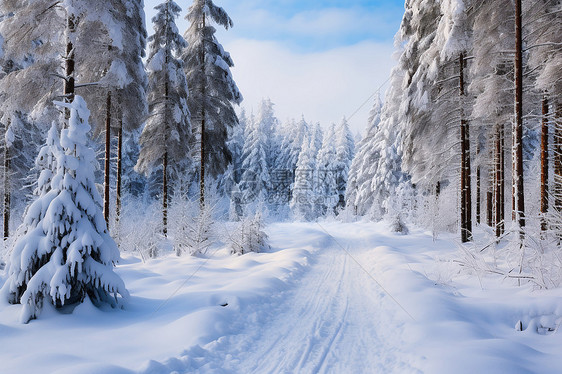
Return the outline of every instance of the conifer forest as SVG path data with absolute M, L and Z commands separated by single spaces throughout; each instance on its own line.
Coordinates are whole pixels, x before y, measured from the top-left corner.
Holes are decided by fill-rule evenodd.
M 0 208 L 2 215 L 0 257 L 0 373 L 559 373 L 562 317 L 562 0 L 356 0 L 327 2 L 200 0 L 0 0 Z M 353 80 L 352 93 L 341 82 Z M 280 77 L 281 70 L 299 82 Z

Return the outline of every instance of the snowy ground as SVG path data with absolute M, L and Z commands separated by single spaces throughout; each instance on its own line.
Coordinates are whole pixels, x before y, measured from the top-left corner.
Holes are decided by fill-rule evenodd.
M 268 229 L 273 248 L 267 253 L 231 257 L 225 248 L 206 258 L 168 256 L 144 263 L 136 257 L 127 254 L 117 270 L 133 296 L 125 310 L 100 311 L 90 304 L 81 305 L 70 315 L 63 315 L 53 310 L 45 310 L 38 320 L 22 326 L 18 321 L 20 307 L 0 302 L 0 373 L 191 373 L 558 373 L 562 364 L 562 336 L 556 331 L 562 320 L 562 290 L 533 291 L 530 286 L 519 287 L 498 277 L 482 277 L 459 271 L 459 266 L 446 260 L 458 249 L 450 237 L 433 242 L 431 234 L 415 231 L 406 236 L 391 234 L 385 223 L 273 224 Z M 522 321 L 523 331 L 516 331 L 517 321 Z

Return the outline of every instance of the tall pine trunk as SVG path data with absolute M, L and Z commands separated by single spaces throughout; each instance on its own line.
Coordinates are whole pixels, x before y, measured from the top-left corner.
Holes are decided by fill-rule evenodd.
M 75 57 L 74 47 L 72 43 L 70 35 L 76 31 L 75 17 L 72 13 L 67 16 L 67 31 L 66 29 L 67 37 L 66 52 L 64 60 L 65 60 L 65 77 L 63 91 L 65 102 L 69 103 L 73 102 L 75 94 L 75 80 L 74 76 L 75 68 L 75 62 L 74 55 Z M 65 118 L 68 120 L 70 117 L 70 109 L 66 108 L 65 111 Z
M 117 160 L 116 191 L 116 214 L 115 218 L 116 222 L 119 222 L 121 210 L 122 178 L 122 152 L 123 130 L 123 114 L 120 110 L 119 117 L 118 137 L 117 152 Z
M 5 141 L 4 158 L 4 194 L 3 225 L 3 229 L 4 241 L 9 237 L 9 225 L 11 209 L 11 193 L 10 180 L 11 162 L 9 149 L 9 145 Z M 11 124 L 9 120 L 6 129 L 7 132 Z
M 206 82 L 205 51 L 204 40 L 201 45 L 200 56 L 199 55 L 200 60 L 202 69 L 201 76 L 201 128 L 200 151 L 200 209 L 202 213 L 205 206 L 205 115 L 206 117 L 205 108 L 206 99 L 205 101 L 206 90 L 205 83 Z M 205 17 L 203 17 L 202 24 L 202 28 L 205 29 Z
M 479 162 L 477 166 L 476 175 L 476 218 L 477 224 L 481 224 L 481 172 L 480 159 Z M 480 155 L 481 151 L 480 141 L 478 139 L 477 146 L 477 151 L 476 149 L 478 160 Z
M 541 138 L 541 214 L 541 230 L 546 231 L 548 227 L 546 215 L 548 211 L 548 192 L 549 170 L 548 140 L 549 133 L 548 124 L 548 101 L 546 93 L 542 101 L 542 115 Z
M 514 204 L 513 209 L 516 222 L 520 230 L 520 237 L 522 240 L 524 236 L 523 229 L 525 226 L 524 184 L 523 165 L 523 146 L 522 142 L 523 134 L 523 81 L 522 26 L 522 0 L 515 0 L 515 67 L 514 71 L 515 75 L 515 116 L 513 136 L 513 164 L 514 168 L 513 173 Z
M 105 220 L 108 225 L 109 223 L 109 217 L 110 195 L 110 164 L 111 142 L 111 106 L 112 104 L 111 91 L 108 90 L 106 100 L 106 110 L 105 133 L 105 139 L 104 180 L 104 200 L 103 198 L 104 207 L 103 211 Z
M 503 125 L 497 123 L 496 127 L 494 165 L 495 182 L 494 193 L 494 223 L 496 236 L 499 237 L 503 234 L 505 226 L 505 208 L 504 210 L 505 202 L 505 164 L 504 149 L 505 145 L 504 138 L 504 130 Z
M 167 236 L 167 231 L 168 201 L 168 152 L 165 152 L 163 158 L 163 197 L 162 201 L 163 213 L 163 232 L 164 236 Z
M 562 105 L 558 103 L 556 110 L 556 114 L 554 123 L 555 127 L 554 146 L 553 154 L 554 162 L 554 202 L 555 208 L 557 212 L 562 212 Z
M 470 176 L 471 172 L 470 157 L 470 145 L 469 124 L 464 114 L 465 95 L 464 78 L 464 53 L 459 54 L 459 101 L 461 117 L 461 126 L 460 130 L 461 136 L 461 239 L 462 243 L 472 240 L 472 215 L 471 192 L 471 180 Z

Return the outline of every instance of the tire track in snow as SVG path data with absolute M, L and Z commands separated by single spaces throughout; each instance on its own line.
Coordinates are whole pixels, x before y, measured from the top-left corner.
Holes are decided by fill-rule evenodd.
M 306 276 L 302 278 L 285 302 L 274 319 L 263 324 L 252 345 L 256 349 L 251 352 L 239 352 L 235 354 L 238 365 L 226 365 L 234 368 L 233 372 L 244 373 L 339 373 L 417 372 L 402 360 L 400 348 L 391 344 L 398 339 L 389 339 L 389 334 L 397 334 L 396 327 L 384 325 L 380 320 L 390 320 L 377 315 L 389 310 L 380 308 L 381 304 L 390 302 L 372 280 L 349 257 L 332 239 L 329 248 L 322 249 L 318 252 L 317 261 Z M 354 256 L 374 246 L 364 243 L 360 247 L 354 248 Z

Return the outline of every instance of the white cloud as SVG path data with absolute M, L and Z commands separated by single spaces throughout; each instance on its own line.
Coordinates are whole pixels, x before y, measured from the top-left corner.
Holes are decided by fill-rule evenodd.
M 234 78 L 245 98 L 242 106 L 249 110 L 256 107 L 262 98 L 269 97 L 276 105 L 277 116 L 283 121 L 304 115 L 308 122 L 319 122 L 324 126 L 337 122 L 344 116 L 348 117 L 353 114 L 360 105 L 386 81 L 394 64 L 392 57 L 393 47 L 391 43 L 386 44 L 369 42 L 313 53 L 297 53 L 283 47 L 280 43 L 238 39 L 224 46 L 231 54 L 236 65 L 233 71 Z M 349 121 L 354 131 L 362 131 L 366 125 L 369 111 L 372 103 L 368 103 Z

